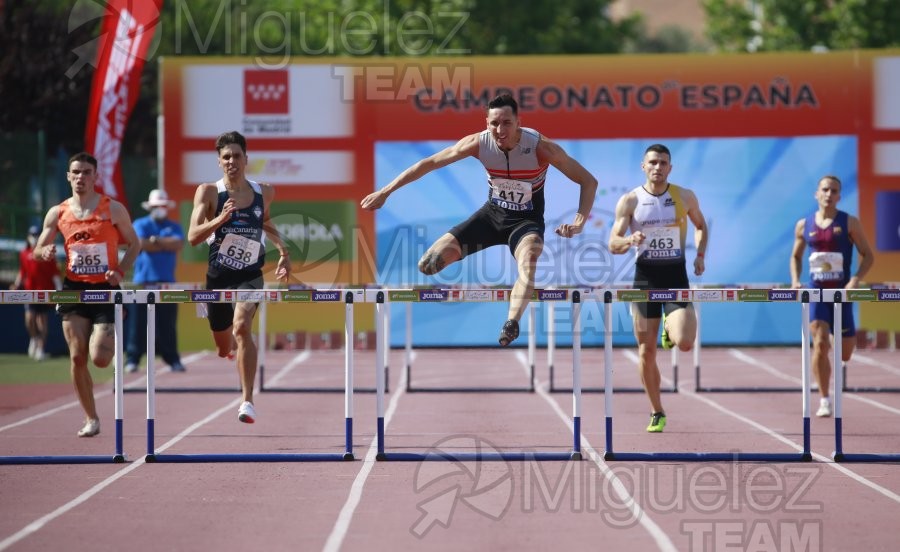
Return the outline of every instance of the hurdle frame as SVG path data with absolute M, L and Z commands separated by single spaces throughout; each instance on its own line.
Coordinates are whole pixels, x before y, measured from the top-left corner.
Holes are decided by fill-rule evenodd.
M 547 308 L 548 323 L 547 328 L 547 361 L 549 374 L 548 381 L 548 391 L 552 393 L 572 393 L 572 387 L 560 387 L 555 385 L 555 352 L 556 348 L 555 337 L 555 303 L 549 301 Z M 678 363 L 679 357 L 677 348 L 671 349 L 672 387 L 664 387 L 659 390 L 663 393 L 678 393 L 679 371 Z M 645 393 L 644 387 L 619 387 L 614 390 L 618 393 Z M 605 393 L 605 387 L 582 387 L 582 393 Z
M 555 291 L 534 289 L 532 299 L 528 306 L 528 341 L 527 346 L 530 371 L 528 378 L 528 385 L 524 387 L 436 387 L 432 388 L 424 387 L 413 387 L 412 382 L 413 321 L 412 310 L 413 304 L 423 302 L 423 293 L 443 293 L 447 295 L 446 301 L 453 302 L 460 302 L 452 300 L 454 292 L 461 297 L 467 292 L 484 293 L 492 293 L 496 291 L 507 291 L 496 289 L 387 289 L 388 298 L 385 304 L 389 305 L 393 302 L 401 302 L 406 303 L 405 354 L 405 369 L 406 382 L 405 391 L 411 393 L 533 393 L 535 389 L 536 374 L 535 362 L 536 339 L 535 334 L 536 324 L 535 301 L 544 301 L 540 298 L 543 291 Z M 390 327 L 390 306 L 384 310 L 386 328 Z M 427 301 L 429 302 L 444 302 L 442 301 Z
M 383 461 L 570 461 L 583 459 L 580 436 L 581 432 L 580 347 L 580 322 L 581 292 L 577 290 L 565 291 L 566 299 L 570 296 L 573 304 L 573 347 L 576 352 L 573 356 L 573 432 L 573 449 L 567 452 L 529 452 L 525 451 L 467 452 L 424 452 L 420 453 L 402 452 L 386 452 L 385 447 L 385 418 L 383 378 L 384 366 L 384 356 L 379 349 L 384 347 L 384 340 L 380 338 L 386 330 L 387 319 L 384 313 L 385 306 L 390 300 L 391 290 L 386 289 L 375 292 L 376 314 L 376 380 L 377 384 L 376 405 L 376 438 L 377 442 L 376 461 Z M 497 300 L 496 292 L 505 290 L 492 290 L 493 300 Z M 446 292 L 451 290 L 428 290 Z M 411 290 L 393 290 L 407 292 Z M 463 292 L 467 290 L 453 290 Z
M 818 290 L 805 289 L 801 290 L 766 290 L 771 301 L 771 291 L 783 291 L 797 296 L 791 301 L 801 301 L 802 411 L 803 450 L 799 453 L 765 453 L 736 451 L 726 452 L 615 452 L 613 444 L 613 385 L 607 385 L 605 396 L 605 448 L 603 459 L 609 461 L 772 461 L 785 462 L 807 462 L 812 460 L 810 432 L 810 401 L 809 304 L 814 296 L 817 301 L 819 297 Z M 667 302 L 686 299 L 691 303 L 725 301 L 731 291 L 739 302 L 738 290 L 706 290 L 718 293 L 695 295 L 692 290 L 648 290 L 643 292 L 618 290 L 616 296 L 619 300 L 631 302 L 641 301 L 656 302 Z M 613 294 L 611 290 L 603 290 L 605 330 L 605 382 L 612 382 L 613 375 L 612 340 L 612 312 Z
M 833 410 L 835 443 L 832 459 L 836 462 L 872 463 L 881 462 L 900 462 L 900 453 L 846 453 L 843 449 L 843 428 L 842 395 L 846 390 L 835 386 Z M 832 302 L 834 311 L 833 335 L 841 335 L 842 329 L 842 305 L 846 302 L 881 301 L 886 300 L 887 293 L 900 297 L 900 290 L 886 290 L 839 289 L 835 290 L 823 290 L 823 302 Z M 842 339 L 833 339 L 832 354 L 832 361 L 835 368 L 833 376 L 835 382 L 843 380 L 845 373 L 841 362 L 842 356 Z
M 345 315 L 345 398 L 344 451 L 339 453 L 202 453 L 158 454 L 155 449 L 155 410 L 154 375 L 148 364 L 147 379 L 147 452 L 144 459 L 148 463 L 204 463 L 227 462 L 289 462 L 344 461 L 354 460 L 353 447 L 353 416 L 354 324 L 353 311 L 355 295 L 362 295 L 362 291 L 349 289 L 313 290 L 300 294 L 287 290 L 236 290 L 206 290 L 202 293 L 217 294 L 205 302 L 276 302 L 305 303 L 321 301 L 326 302 L 339 302 L 343 296 Z M 148 303 L 148 340 L 155 337 L 155 318 L 151 328 L 149 312 L 151 306 L 155 301 L 154 290 L 136 293 L 136 301 Z
M 114 303 L 114 336 L 115 341 L 114 370 L 114 404 L 115 450 L 112 455 L 28 455 L 0 456 L 0 465 L 45 465 L 78 464 L 125 463 L 127 458 L 123 450 L 123 415 L 124 411 L 123 388 L 123 351 L 124 347 L 123 324 L 123 306 L 126 296 L 130 297 L 130 292 L 126 290 L 109 289 L 111 290 L 50 290 L 2 291 L 2 304 L 23 304 L 74 303 L 91 304 Z M 100 294 L 105 294 L 105 300 L 99 300 Z

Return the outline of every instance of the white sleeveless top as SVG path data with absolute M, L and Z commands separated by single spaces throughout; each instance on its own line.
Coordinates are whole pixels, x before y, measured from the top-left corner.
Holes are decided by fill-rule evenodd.
M 664 192 L 658 196 L 650 193 L 641 185 L 633 190 L 637 197 L 637 204 L 629 226 L 631 232 L 640 231 L 646 235 L 646 239 L 636 250 L 637 261 L 641 263 L 663 264 L 684 261 L 684 247 L 687 228 L 686 207 L 683 200 L 680 186 L 669 183 Z

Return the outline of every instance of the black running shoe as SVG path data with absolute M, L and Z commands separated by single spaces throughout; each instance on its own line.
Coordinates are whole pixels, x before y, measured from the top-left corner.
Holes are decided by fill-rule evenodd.
M 519 336 L 519 325 L 516 320 L 510 319 L 505 322 L 501 330 L 499 338 L 499 344 L 502 346 L 506 346 Z

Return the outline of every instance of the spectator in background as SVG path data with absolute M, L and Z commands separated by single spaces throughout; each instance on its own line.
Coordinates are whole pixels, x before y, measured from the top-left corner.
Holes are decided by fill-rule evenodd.
M 56 259 L 44 260 L 35 259 L 33 251 L 40 233 L 40 226 L 34 225 L 29 228 L 25 248 L 19 255 L 19 271 L 10 289 L 17 290 L 61 290 L 62 281 Z M 52 309 L 54 305 L 44 304 L 25 304 L 25 326 L 30 338 L 28 350 L 28 356 L 38 361 L 43 360 L 45 354 L 44 349 L 48 331 L 48 314 Z
M 185 241 L 182 226 L 168 218 L 169 210 L 175 206 L 175 202 L 168 199 L 166 192 L 162 190 L 152 190 L 147 201 L 142 203 L 142 207 L 151 214 L 134 220 L 134 229 L 141 242 L 141 251 L 134 265 L 133 283 L 140 289 L 159 289 L 159 284 L 175 282 L 175 273 L 177 254 Z M 173 372 L 184 372 L 177 346 L 177 326 L 178 305 L 174 303 L 156 303 L 156 351 Z M 130 304 L 127 322 L 126 355 L 126 372 L 136 372 L 142 356 L 147 352 L 146 341 L 147 311 L 146 305 Z

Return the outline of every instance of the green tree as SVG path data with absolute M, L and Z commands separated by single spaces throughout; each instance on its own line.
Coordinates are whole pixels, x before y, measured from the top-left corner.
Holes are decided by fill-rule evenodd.
M 900 46 L 900 34 L 896 31 L 900 24 L 900 1 L 891 0 L 704 0 L 703 6 L 707 16 L 707 37 L 719 50 L 731 52 L 746 51 L 793 51 L 826 48 L 832 50 L 893 47 Z

